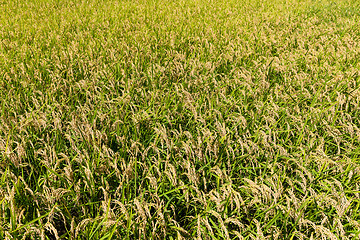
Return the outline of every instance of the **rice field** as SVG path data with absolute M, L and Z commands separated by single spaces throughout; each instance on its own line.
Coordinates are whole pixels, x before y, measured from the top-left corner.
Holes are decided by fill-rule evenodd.
M 360 1 L 353 0 L 111 0 L 0 0 L 0 239 L 85 239 L 89 240 L 132 239 L 300 239 L 360 239 Z

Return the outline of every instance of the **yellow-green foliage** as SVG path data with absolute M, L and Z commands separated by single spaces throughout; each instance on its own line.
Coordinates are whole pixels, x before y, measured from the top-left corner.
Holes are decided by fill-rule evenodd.
M 0 0 L 0 239 L 297 239 L 359 239 L 360 227 L 360 6 L 359 1 L 301 0 L 148 0 Z

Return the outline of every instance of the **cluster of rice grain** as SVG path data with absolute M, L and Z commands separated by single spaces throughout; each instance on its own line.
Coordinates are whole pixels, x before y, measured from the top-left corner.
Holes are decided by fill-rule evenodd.
M 360 110 L 360 5 L 355 1 L 343 0 L 336 3 L 326 0 L 317 1 L 201 0 L 180 1 L 52 0 L 0 1 L 0 200 L 0 239 L 297 239 L 359 239 L 360 231 Z

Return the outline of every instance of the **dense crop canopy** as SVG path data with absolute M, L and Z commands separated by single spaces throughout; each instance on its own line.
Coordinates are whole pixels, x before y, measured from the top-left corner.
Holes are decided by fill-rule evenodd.
M 359 239 L 360 231 L 360 7 L 359 1 L 299 0 L 181 0 L 177 1 L 137 0 L 128 1 L 92 0 L 0 0 L 0 239 L 351 239 Z

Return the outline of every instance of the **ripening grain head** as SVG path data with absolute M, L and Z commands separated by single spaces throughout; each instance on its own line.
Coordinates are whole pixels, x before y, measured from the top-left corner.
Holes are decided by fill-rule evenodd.
M 109 0 L 101 1 L 43 0 L 39 1 L 16 1 L 0 3 L 0 55 L 0 216 L 0 239 L 38 238 L 51 239 L 271 239 L 356 239 L 359 235 L 360 216 L 358 212 L 360 177 L 358 149 L 360 139 L 359 112 L 359 80 L 360 70 L 359 51 L 359 4 L 354 1 L 251 1 L 123 1 Z

